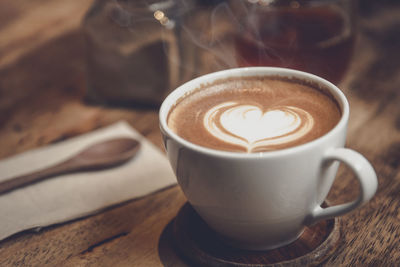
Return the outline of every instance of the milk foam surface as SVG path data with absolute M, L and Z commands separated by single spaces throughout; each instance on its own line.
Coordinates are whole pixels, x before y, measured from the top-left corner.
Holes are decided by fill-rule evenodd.
M 199 89 L 184 98 L 173 108 L 168 117 L 168 126 L 179 135 L 185 139 L 196 144 L 211 148 L 230 151 L 255 152 L 274 150 L 297 145 L 316 139 L 330 130 L 339 120 L 341 115 L 338 106 L 332 97 L 313 87 L 300 83 L 264 77 L 249 77 L 232 79 L 217 82 Z
M 225 102 L 214 107 L 207 111 L 204 117 L 203 125 L 208 132 L 222 141 L 228 142 L 236 145 L 245 147 L 249 153 L 255 148 L 271 145 L 277 145 L 292 142 L 307 134 L 312 129 L 314 122 L 312 116 L 307 112 L 299 108 L 287 106 L 280 107 L 264 112 L 257 106 L 241 104 L 234 102 Z

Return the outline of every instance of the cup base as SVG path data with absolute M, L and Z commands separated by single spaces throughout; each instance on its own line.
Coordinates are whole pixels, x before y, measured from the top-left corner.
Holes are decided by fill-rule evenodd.
M 255 247 L 247 246 L 243 249 L 243 244 L 235 244 L 225 238 L 222 239 L 211 229 L 207 225 L 194 210 L 190 204 L 186 203 L 179 212 L 173 223 L 173 241 L 181 254 L 191 261 L 201 266 L 237 266 L 242 263 L 248 266 L 274 266 L 274 264 L 281 266 L 291 266 L 295 264 L 306 265 L 315 265 L 322 262 L 330 256 L 336 249 L 340 239 L 340 224 L 338 218 L 320 222 L 313 226 L 305 228 L 304 232 L 297 238 L 287 241 L 286 244 L 277 244 L 278 248 L 267 247 L 268 250 L 261 250 L 259 246 Z
M 222 236 L 217 233 L 215 233 L 216 237 L 222 241 L 222 243 L 224 243 L 234 248 L 245 250 L 259 251 L 263 251 L 275 249 L 285 246 L 296 241 L 304 232 L 304 230 L 302 230 L 298 235 L 293 238 L 287 240 L 283 242 L 277 243 L 273 245 L 260 246 L 260 245 L 249 244 L 230 239 L 224 236 Z M 210 231 L 212 231 L 211 228 Z

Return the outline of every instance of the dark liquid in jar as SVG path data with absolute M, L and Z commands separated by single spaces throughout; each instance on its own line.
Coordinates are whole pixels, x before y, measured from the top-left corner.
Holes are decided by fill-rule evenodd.
M 324 78 L 334 83 L 340 82 L 346 72 L 352 53 L 354 42 L 353 30 L 349 21 L 346 22 L 342 14 L 330 8 L 317 8 L 303 9 L 280 9 L 256 12 L 247 16 L 242 32 L 236 36 L 235 43 L 238 61 L 240 66 L 271 66 L 292 68 L 312 73 Z

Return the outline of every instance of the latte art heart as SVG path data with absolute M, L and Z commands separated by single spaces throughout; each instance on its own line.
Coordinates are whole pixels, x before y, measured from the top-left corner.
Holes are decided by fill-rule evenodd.
M 215 106 L 205 113 L 203 122 L 204 126 L 211 135 L 225 142 L 245 147 L 249 153 L 259 147 L 265 148 L 269 146 L 277 145 L 292 142 L 306 135 L 312 128 L 314 123 L 313 118 L 309 113 L 304 110 L 297 107 L 289 106 L 281 106 L 263 112 L 259 106 L 239 104 L 235 102 L 225 102 Z

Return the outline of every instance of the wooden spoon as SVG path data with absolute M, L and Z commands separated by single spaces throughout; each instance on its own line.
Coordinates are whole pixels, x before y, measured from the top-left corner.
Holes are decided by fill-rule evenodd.
M 86 148 L 74 156 L 54 166 L 41 170 L 25 175 L 13 178 L 0 182 L 0 194 L 4 193 L 29 184 L 40 181 L 53 176 L 75 172 L 93 170 L 97 170 L 116 166 L 126 162 L 134 156 L 140 147 L 140 143 L 136 140 L 131 138 L 117 138 L 97 143 Z

